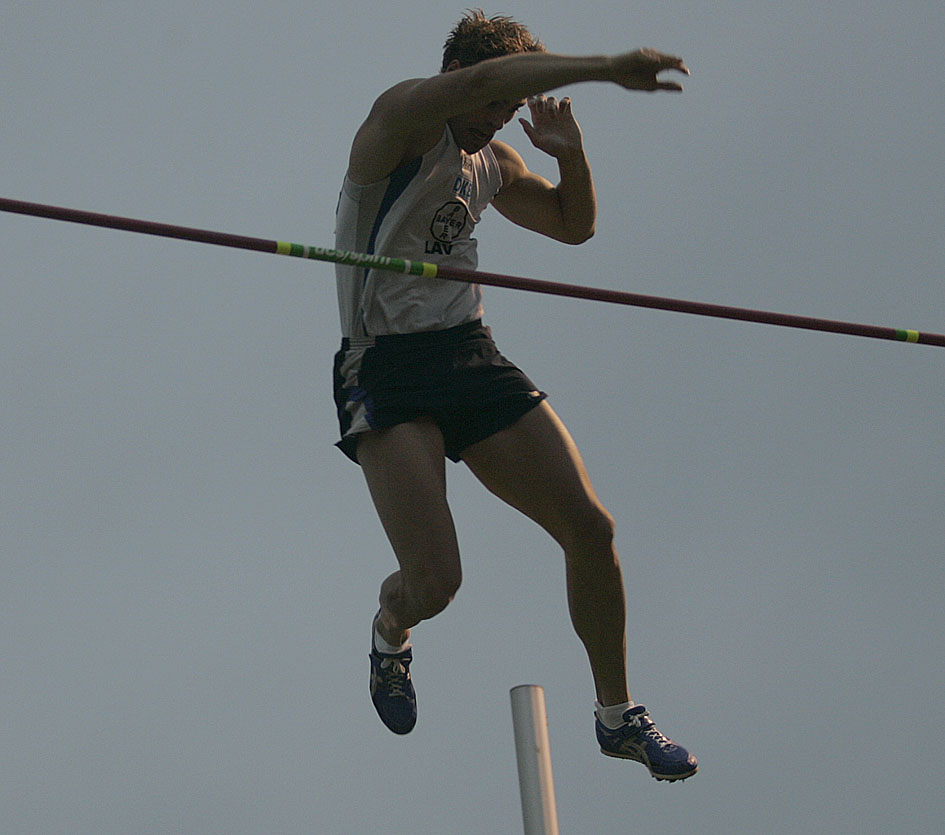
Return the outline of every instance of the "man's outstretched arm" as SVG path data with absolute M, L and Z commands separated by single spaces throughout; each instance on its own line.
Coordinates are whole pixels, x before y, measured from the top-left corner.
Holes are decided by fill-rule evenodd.
M 593 81 L 613 82 L 629 90 L 658 91 L 682 91 L 680 83 L 658 79 L 658 74 L 666 70 L 688 74 L 689 70 L 681 58 L 645 48 L 621 55 L 580 57 L 535 52 L 520 53 L 484 61 L 474 65 L 426 78 L 401 82 L 380 96 L 356 136 L 348 168 L 358 182 L 368 182 L 385 177 L 405 160 L 428 151 L 439 137 L 446 122 L 457 114 L 473 111 L 497 101 L 516 101 L 570 84 Z
M 518 53 L 488 60 L 460 69 L 416 81 L 408 90 L 412 114 L 424 121 L 444 122 L 458 113 L 475 110 L 493 101 L 513 101 L 548 92 L 569 84 L 594 81 L 615 83 L 627 89 L 653 92 L 662 90 L 679 92 L 683 88 L 678 82 L 659 79 L 658 74 L 668 69 L 689 75 L 689 71 L 682 59 L 650 49 L 642 49 L 614 56 L 571 56 L 542 52 Z

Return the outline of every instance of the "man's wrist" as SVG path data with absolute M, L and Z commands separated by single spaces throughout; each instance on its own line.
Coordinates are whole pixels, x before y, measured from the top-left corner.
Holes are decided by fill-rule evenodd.
M 618 73 L 616 67 L 616 63 L 615 56 L 609 55 L 600 56 L 600 60 L 602 65 L 601 70 L 600 80 L 614 82 L 618 82 Z
M 573 149 L 566 149 L 560 153 L 554 156 L 560 167 L 571 168 L 576 166 L 587 167 L 588 163 L 583 146 L 580 146 Z

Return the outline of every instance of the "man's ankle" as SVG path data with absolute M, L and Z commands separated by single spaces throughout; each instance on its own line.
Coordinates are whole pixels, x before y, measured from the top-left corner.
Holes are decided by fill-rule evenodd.
M 409 640 L 410 630 L 401 630 L 396 633 L 392 633 L 386 626 L 379 615 L 375 621 L 375 646 L 378 651 L 385 654 L 395 654 L 403 651 L 410 646 Z

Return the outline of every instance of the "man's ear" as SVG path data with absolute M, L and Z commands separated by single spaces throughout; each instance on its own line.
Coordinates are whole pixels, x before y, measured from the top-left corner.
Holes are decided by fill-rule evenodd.
M 449 63 L 444 70 L 444 72 L 448 72 L 463 68 L 460 62 L 458 59 L 452 59 Z

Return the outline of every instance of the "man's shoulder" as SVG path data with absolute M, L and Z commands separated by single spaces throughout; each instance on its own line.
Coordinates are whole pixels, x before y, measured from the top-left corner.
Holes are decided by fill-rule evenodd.
M 525 163 L 520 154 L 511 146 L 501 141 L 494 139 L 490 141 L 489 146 L 496 159 L 503 177 L 503 182 L 509 183 L 527 171 Z
M 506 143 L 496 139 L 492 139 L 489 143 L 490 148 L 498 159 L 521 159 L 520 154 L 512 147 Z
M 425 79 L 408 79 L 393 86 L 380 95 L 355 136 L 350 153 L 348 172 L 353 181 L 360 183 L 375 182 L 387 176 L 405 162 L 423 154 L 433 147 L 442 135 L 445 125 L 425 123 L 409 118 L 409 105 L 417 85 L 422 83 Z
M 402 106 L 411 96 L 416 94 L 416 88 L 426 80 L 422 78 L 413 78 L 401 81 L 388 88 L 377 97 L 372 108 L 372 115 L 376 113 L 380 114 L 386 112 L 395 107 Z

